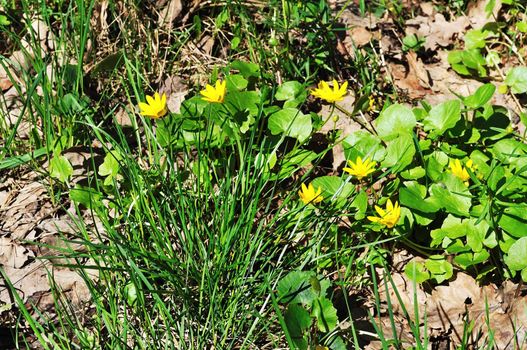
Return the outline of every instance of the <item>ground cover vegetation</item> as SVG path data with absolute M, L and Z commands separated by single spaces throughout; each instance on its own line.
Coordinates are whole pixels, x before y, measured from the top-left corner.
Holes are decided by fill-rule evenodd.
M 527 229 L 526 58 L 527 8 L 520 0 L 366 1 L 287 0 L 263 1 L 96 0 L 0 1 L 0 270 L 3 282 L 0 292 L 0 348 L 14 349 L 524 349 L 527 335 L 527 302 L 522 285 L 527 279 Z

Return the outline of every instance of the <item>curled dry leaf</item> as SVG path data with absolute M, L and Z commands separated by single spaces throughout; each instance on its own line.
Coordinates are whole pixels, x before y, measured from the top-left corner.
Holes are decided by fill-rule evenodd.
M 405 55 L 407 66 L 401 64 L 389 63 L 390 72 L 394 80 L 394 84 L 400 89 L 406 92 L 411 99 L 417 99 L 422 98 L 430 94 L 431 90 L 429 89 L 430 85 L 428 72 L 421 60 L 417 58 L 415 52 L 410 52 Z

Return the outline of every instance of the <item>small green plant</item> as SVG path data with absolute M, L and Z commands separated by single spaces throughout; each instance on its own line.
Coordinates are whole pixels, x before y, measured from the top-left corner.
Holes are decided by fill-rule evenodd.
M 426 41 L 426 39 L 422 37 L 420 37 L 415 34 L 410 34 L 406 36 L 402 39 L 403 44 L 403 48 L 402 46 L 403 51 L 418 51 L 422 48 Z
M 284 329 L 290 342 L 291 348 L 306 349 L 320 345 L 327 346 L 332 349 L 345 349 L 345 345 L 342 338 L 334 336 L 328 337 L 336 328 L 338 323 L 337 311 L 332 302 L 326 295 L 331 284 L 329 280 L 324 278 L 320 279 L 314 272 L 300 271 L 292 271 L 280 280 L 277 286 L 277 299 L 279 303 L 285 305 L 285 311 L 283 315 L 285 325 Z M 276 312 L 282 312 L 280 309 Z M 324 339 L 323 343 L 320 341 Z

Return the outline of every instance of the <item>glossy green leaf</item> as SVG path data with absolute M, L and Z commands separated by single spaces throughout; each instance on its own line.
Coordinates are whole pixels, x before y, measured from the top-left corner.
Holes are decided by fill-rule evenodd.
M 527 236 L 527 204 L 518 204 L 513 206 L 505 208 L 498 222 L 499 226 L 509 234 L 514 237 L 523 237 Z
M 382 139 L 386 141 L 394 139 L 399 135 L 411 135 L 412 132 L 416 124 L 416 119 L 411 109 L 405 106 L 398 104 L 393 104 L 381 112 L 380 116 L 373 122 L 378 135 Z
M 317 326 L 320 331 L 327 333 L 335 329 L 338 322 L 337 311 L 330 300 L 324 297 L 321 297 L 314 300 L 312 306 L 312 316 L 316 318 L 317 322 Z
M 430 187 L 430 192 L 435 201 L 448 212 L 460 216 L 469 216 L 470 209 L 472 200 L 472 196 L 470 192 L 463 182 L 458 178 L 451 174 L 446 173 L 442 184 L 432 184 Z
M 481 107 L 490 101 L 495 92 L 496 88 L 493 84 L 488 83 L 483 85 L 477 89 L 475 93 L 469 96 L 464 99 L 464 103 L 467 107 L 475 109 Z
M 352 133 L 344 139 L 343 144 L 346 159 L 354 161 L 360 156 L 363 160 L 369 158 L 374 161 L 379 162 L 384 159 L 386 152 L 381 142 L 380 138 L 364 130 L 359 130 Z
M 425 266 L 428 270 L 430 272 L 431 278 L 435 279 L 437 283 L 441 283 L 446 280 L 450 279 L 453 275 L 453 268 L 451 264 L 447 261 L 446 261 L 444 256 L 440 255 L 431 255 L 425 262 Z
M 322 193 L 323 197 L 328 199 L 333 197 L 338 198 L 344 198 L 346 199 L 351 197 L 355 189 L 355 186 L 341 178 L 336 176 L 321 176 L 323 177 L 318 177 L 313 180 L 312 183 L 315 188 L 322 188 Z
M 422 283 L 431 278 L 430 273 L 426 268 L 424 264 L 415 260 L 412 260 L 406 265 L 404 270 L 407 277 L 409 278 L 417 283 Z
M 275 94 L 275 98 L 279 101 L 293 100 L 306 90 L 301 83 L 297 81 L 288 81 L 279 86 Z
M 507 254 L 504 258 L 504 260 L 507 265 L 511 270 L 518 271 L 522 270 L 527 267 L 527 237 L 522 237 L 512 244 Z
M 312 126 L 311 117 L 308 115 L 304 115 L 302 112 L 295 108 L 285 108 L 271 115 L 268 122 L 268 127 L 273 135 L 283 134 L 290 137 L 295 138 L 302 142 L 311 136 Z
M 296 346 L 300 349 L 307 349 L 308 344 L 304 336 L 306 332 L 310 326 L 312 321 L 309 312 L 300 305 L 292 303 L 288 307 L 284 315 L 285 322 L 289 333 L 292 339 Z
M 423 121 L 425 131 L 433 131 L 435 134 L 440 135 L 444 133 L 447 130 L 454 127 L 461 118 L 461 105 L 459 100 L 450 100 L 452 101 L 447 101 L 433 107 L 429 113 L 429 114 Z
M 69 191 L 69 197 L 74 203 L 81 204 L 87 208 L 94 209 L 102 205 L 101 201 L 102 197 L 102 194 L 93 188 L 84 186 L 77 184 L 74 188 Z
M 404 187 L 400 188 L 399 196 L 400 204 L 403 206 L 417 210 L 423 213 L 433 213 L 438 211 L 441 206 L 436 202 L 432 199 L 428 198 L 425 200 L 426 195 L 427 191 L 425 186 L 420 184 L 415 181 L 404 182 Z
M 413 139 L 410 135 L 406 134 L 402 134 L 397 138 L 389 143 L 386 150 L 386 156 L 382 163 L 381 163 L 383 167 L 391 168 L 392 172 L 396 173 L 402 170 L 407 166 L 412 163 L 414 156 L 416 152 L 414 144 Z
M 49 169 L 50 173 L 50 176 L 62 182 L 67 182 L 71 175 L 73 175 L 73 168 L 69 161 L 65 156 L 61 155 L 55 155 L 50 161 Z
M 504 83 L 510 88 L 512 93 L 519 94 L 527 92 L 527 67 L 523 66 L 515 67 L 509 70 L 506 76 Z

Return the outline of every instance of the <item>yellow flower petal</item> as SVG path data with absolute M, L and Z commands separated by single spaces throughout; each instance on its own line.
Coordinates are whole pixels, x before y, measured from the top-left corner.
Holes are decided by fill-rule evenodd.
M 142 102 L 138 102 L 138 106 L 140 110 L 141 115 L 153 118 L 159 118 L 164 116 L 168 112 L 166 104 L 166 96 L 164 93 L 162 98 L 158 95 L 160 94 L 156 92 L 153 97 L 148 95 L 145 97 L 147 102 L 147 103 Z

